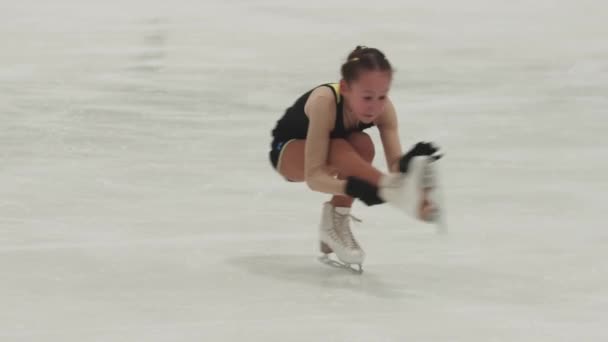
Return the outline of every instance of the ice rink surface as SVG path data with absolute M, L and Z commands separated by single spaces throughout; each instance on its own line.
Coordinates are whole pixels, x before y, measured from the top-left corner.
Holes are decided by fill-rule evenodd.
M 598 341 L 608 341 L 608 225 L 605 221 L 608 185 L 608 6 L 602 1 L 351 1 L 219 0 L 156 2 L 137 1 L 0 1 L 0 341 Z M 352 228 L 368 256 L 361 276 L 350 274 L 318 263 L 317 229 L 324 195 L 282 180 L 267 161 L 271 128 L 285 109 L 303 92 L 320 83 L 337 81 L 342 60 L 358 43 L 382 49 L 397 70 L 390 95 L 397 108 L 403 149 L 420 140 L 434 140 L 446 149 L 441 164 L 447 200 L 449 233 L 445 236 L 387 206 L 368 207 L 356 202 L 352 213 L 363 220 Z M 376 166 L 385 169 L 381 145 L 377 146 Z

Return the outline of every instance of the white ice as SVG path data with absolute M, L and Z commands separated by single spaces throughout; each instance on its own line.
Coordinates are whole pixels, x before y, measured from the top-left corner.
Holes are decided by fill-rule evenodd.
M 608 5 L 602 1 L 479 1 L 373 1 L 201 0 L 151 1 L 0 0 L 0 341 L 600 341 L 608 341 L 608 226 L 605 222 L 608 185 Z M 355 203 L 353 213 L 364 221 L 353 228 L 368 256 L 362 275 L 352 275 L 318 263 L 317 225 L 325 195 L 309 191 L 305 185 L 284 182 L 270 166 L 267 156 L 271 127 L 296 97 L 316 84 L 338 80 L 340 63 L 358 43 L 383 49 L 397 70 L 390 96 L 396 104 L 404 149 L 420 139 L 437 141 L 447 154 L 441 162 L 448 207 L 449 233 L 445 236 L 387 206 L 368 207 Z M 385 170 L 381 146 L 374 164 Z

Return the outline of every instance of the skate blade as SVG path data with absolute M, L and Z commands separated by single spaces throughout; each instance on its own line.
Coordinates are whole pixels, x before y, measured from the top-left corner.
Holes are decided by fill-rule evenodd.
M 355 274 L 362 274 L 363 272 L 362 265 L 358 264 L 355 264 L 359 267 L 357 268 L 353 267 L 354 264 L 347 264 L 340 261 L 335 260 L 329 257 L 329 255 L 325 254 L 318 258 L 318 260 L 322 263 L 332 267 L 349 271 Z

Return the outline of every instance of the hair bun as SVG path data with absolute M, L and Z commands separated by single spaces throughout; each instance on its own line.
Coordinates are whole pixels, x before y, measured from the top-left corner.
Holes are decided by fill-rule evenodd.
M 360 72 L 365 70 L 370 71 L 388 71 L 392 74 L 392 67 L 384 54 L 377 49 L 362 45 L 357 45 L 355 49 L 347 56 L 346 61 L 342 64 L 341 71 L 342 78 L 346 81 L 349 82 L 358 78 Z

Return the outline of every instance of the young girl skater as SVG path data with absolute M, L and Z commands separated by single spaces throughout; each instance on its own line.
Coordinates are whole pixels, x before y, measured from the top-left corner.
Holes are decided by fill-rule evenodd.
M 269 156 L 274 169 L 287 180 L 293 182 L 305 182 L 311 190 L 334 195 L 330 201 L 323 204 L 322 216 L 320 226 L 320 248 L 325 255 L 334 252 L 343 263 L 358 265 L 360 270 L 366 254 L 350 230 L 350 208 L 355 197 L 370 206 L 388 202 L 420 220 L 432 220 L 437 210 L 427 198 L 423 183 L 428 180 L 424 171 L 429 162 L 439 159 L 438 148 L 431 143 L 419 142 L 407 154 L 402 154 L 395 110 L 388 96 L 393 74 L 391 65 L 383 53 L 375 48 L 358 46 L 348 56 L 341 68 L 341 80 L 337 83 L 320 84 L 299 97 L 277 122 L 272 132 L 273 139 Z M 379 130 L 388 169 L 386 175 L 371 165 L 376 151 L 372 139 L 363 131 L 373 126 Z

